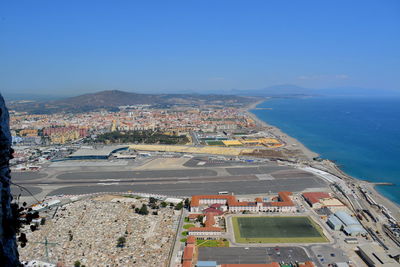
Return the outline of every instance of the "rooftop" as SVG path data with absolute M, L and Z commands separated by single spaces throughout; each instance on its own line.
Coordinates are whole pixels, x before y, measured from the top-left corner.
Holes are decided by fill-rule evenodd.
M 339 200 L 335 198 L 329 198 L 325 199 L 321 199 L 320 202 L 323 206 L 331 207 L 336 206 L 344 206 L 344 204 Z
M 226 200 L 228 206 L 257 206 L 257 202 L 239 202 L 234 195 L 196 195 L 196 196 L 192 196 L 191 205 L 191 207 L 198 207 L 200 204 L 200 200 L 213 200 L 217 199 Z M 278 200 L 280 201 L 272 202 L 263 202 L 264 204 L 274 206 L 294 206 L 294 204 L 290 196 L 292 193 L 287 191 L 283 191 L 278 193 Z M 262 199 L 258 198 L 255 200 L 258 201 Z
M 386 254 L 383 248 L 381 247 L 376 243 L 371 243 L 373 244 L 365 244 L 358 246 L 359 250 L 364 254 L 372 261 L 377 265 L 375 266 L 398 266 L 398 264 Z
M 116 151 L 121 150 L 127 148 L 127 146 L 119 145 L 113 145 L 111 146 L 105 146 L 93 148 L 91 147 L 83 147 L 78 150 L 69 156 L 70 158 L 77 157 L 81 157 L 100 156 L 107 156 L 107 157 L 112 153 Z
M 334 214 L 334 215 L 342 221 L 345 226 L 355 225 L 359 225 L 360 224 L 357 219 L 356 219 L 350 215 L 346 212 L 342 211 L 339 211 Z
M 330 194 L 325 192 L 306 192 L 302 194 L 304 198 L 310 202 L 310 203 L 314 204 L 320 202 L 321 199 L 330 198 Z
M 183 259 L 184 261 L 187 260 L 191 260 L 193 259 L 194 249 L 193 247 L 185 247 L 183 255 Z

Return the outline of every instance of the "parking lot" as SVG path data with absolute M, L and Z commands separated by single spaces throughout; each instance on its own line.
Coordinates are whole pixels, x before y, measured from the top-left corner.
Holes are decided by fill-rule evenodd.
M 254 247 L 244 248 L 238 247 L 222 248 L 217 248 L 199 247 L 199 261 L 217 261 L 217 264 L 262 264 L 274 262 L 283 262 L 288 263 L 297 261 L 300 262 L 304 262 L 310 260 L 303 248 L 297 247 Z

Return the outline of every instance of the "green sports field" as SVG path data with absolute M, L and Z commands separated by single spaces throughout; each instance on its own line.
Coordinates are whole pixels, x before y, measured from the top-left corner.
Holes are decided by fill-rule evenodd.
M 236 242 L 241 243 L 312 243 L 327 242 L 328 240 L 324 235 L 320 226 L 315 223 L 311 218 L 303 216 L 302 217 L 260 216 L 255 217 L 233 217 L 232 220 Z

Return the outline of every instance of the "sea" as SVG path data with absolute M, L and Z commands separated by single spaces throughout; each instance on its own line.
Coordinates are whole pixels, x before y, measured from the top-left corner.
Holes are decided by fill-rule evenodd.
M 391 186 L 376 186 L 376 190 L 400 206 L 400 97 L 373 97 L 305 97 L 303 98 L 272 98 L 260 104 L 256 108 L 269 108 L 251 110 L 258 118 L 269 124 L 277 127 L 287 134 L 297 139 L 311 150 L 319 154 L 321 158 L 329 159 L 335 161 L 344 172 L 356 178 L 373 182 L 389 182 L 395 184 Z

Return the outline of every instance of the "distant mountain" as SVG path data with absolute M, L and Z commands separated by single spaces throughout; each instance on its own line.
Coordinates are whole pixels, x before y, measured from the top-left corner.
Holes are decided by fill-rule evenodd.
M 267 87 L 262 89 L 244 90 L 232 90 L 231 92 L 236 95 L 251 96 L 258 96 L 265 97 L 269 96 L 274 97 L 285 96 L 283 97 L 292 96 L 355 96 L 362 97 L 373 96 L 377 97 L 382 96 L 400 96 L 400 90 L 373 89 L 366 88 L 350 87 L 327 88 L 323 89 L 314 89 L 306 88 L 295 85 L 288 84 L 286 85 L 279 85 Z
M 189 94 L 143 94 L 114 90 L 108 90 L 95 93 L 86 94 L 57 100 L 47 101 L 13 101 L 8 104 L 9 108 L 18 111 L 23 111 L 35 114 L 46 114 L 58 112 L 86 112 L 103 109 L 112 110 L 117 110 L 119 106 L 135 105 L 140 104 L 145 104 L 161 106 L 180 105 L 190 105 L 219 104 L 239 106 L 249 104 L 257 100 L 253 97 L 227 95 L 211 95 Z
M 159 96 L 155 95 L 145 94 L 140 94 L 115 90 L 111 90 L 107 91 L 103 91 L 95 93 L 86 94 L 67 98 L 51 102 L 51 104 L 59 106 L 64 106 L 74 108 L 80 108 L 84 107 L 89 109 L 96 108 L 116 107 L 120 106 L 138 104 L 154 104 L 159 100 Z

